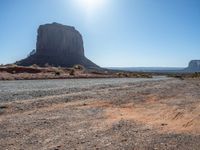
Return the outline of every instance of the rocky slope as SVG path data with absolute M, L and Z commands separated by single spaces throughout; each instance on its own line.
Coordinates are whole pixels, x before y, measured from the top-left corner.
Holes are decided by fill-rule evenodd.
M 67 67 L 71 67 L 75 65 L 75 64 L 79 64 L 84 66 L 87 68 L 98 68 L 98 66 L 85 57 L 84 52 L 83 40 L 81 34 L 73 27 L 68 26 L 59 24 L 57 23 L 51 23 L 53 24 L 49 24 L 41 25 L 38 30 L 36 49 L 36 52 L 31 54 L 28 58 L 22 60 L 16 63 L 19 65 L 26 66 L 36 64 L 40 66 L 43 66 L 48 63 L 49 65 Z

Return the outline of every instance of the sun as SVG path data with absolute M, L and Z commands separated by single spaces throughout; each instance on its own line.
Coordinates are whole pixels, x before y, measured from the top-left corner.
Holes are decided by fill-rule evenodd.
M 108 0 L 74 0 L 76 6 L 78 6 L 81 11 L 84 12 L 89 16 L 91 16 L 96 13 L 100 11 L 104 8 Z
M 104 5 L 106 0 L 76 0 L 78 5 L 79 5 L 85 8 L 86 9 L 98 9 L 98 8 L 103 6 Z

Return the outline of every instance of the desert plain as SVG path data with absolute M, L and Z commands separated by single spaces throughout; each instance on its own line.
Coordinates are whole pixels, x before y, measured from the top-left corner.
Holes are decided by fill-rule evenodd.
M 90 149 L 102 149 L 149 150 L 175 150 L 198 150 L 200 147 L 200 79 L 180 79 L 156 76 L 158 77 L 144 79 L 126 78 L 90 79 L 31 80 L 29 81 L 22 80 L 18 81 L 0 81 L 0 149 L 5 150 L 35 150 L 39 149 L 43 150 Z

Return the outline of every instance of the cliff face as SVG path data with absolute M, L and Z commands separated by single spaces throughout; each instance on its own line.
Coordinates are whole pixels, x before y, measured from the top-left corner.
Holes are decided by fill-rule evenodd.
M 200 60 L 194 60 L 190 61 L 189 65 L 186 69 L 186 71 L 193 72 L 200 72 Z
M 61 25 L 56 23 L 52 23 L 54 24 L 41 25 L 38 30 L 38 34 L 36 47 L 37 51 L 36 52 L 41 55 L 51 56 L 55 56 L 56 55 L 64 57 L 69 56 L 73 56 L 73 55 L 81 57 L 84 57 L 84 53 L 83 42 L 81 34 L 72 27 L 68 26 Z
M 85 57 L 84 52 L 83 40 L 81 34 L 73 27 L 62 25 L 57 23 L 53 23 L 51 24 L 41 25 L 38 30 L 37 42 L 36 45 L 36 50 L 35 54 L 31 55 L 27 58 L 18 62 L 17 64 L 25 66 L 30 66 L 28 65 L 36 64 L 40 66 L 44 66 L 47 63 L 54 66 L 71 67 L 76 64 L 80 64 L 86 67 L 87 68 L 98 68 L 98 66 L 89 60 Z

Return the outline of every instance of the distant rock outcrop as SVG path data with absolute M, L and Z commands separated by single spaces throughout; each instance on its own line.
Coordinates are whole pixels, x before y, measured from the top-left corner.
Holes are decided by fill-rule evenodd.
M 29 66 L 35 64 L 36 64 L 40 66 L 43 66 L 48 63 L 49 65 L 67 67 L 71 67 L 75 65 L 75 64 L 79 64 L 84 66 L 87 68 L 99 68 L 98 66 L 85 57 L 84 52 L 83 40 L 81 35 L 74 27 L 63 25 L 56 23 L 51 23 L 53 24 L 49 24 L 41 25 L 38 30 L 36 49 L 35 53 L 31 54 L 26 58 L 16 63 L 19 65 L 25 66 Z
M 185 69 L 185 71 L 190 72 L 200 72 L 200 60 L 193 60 L 189 62 L 189 66 Z

